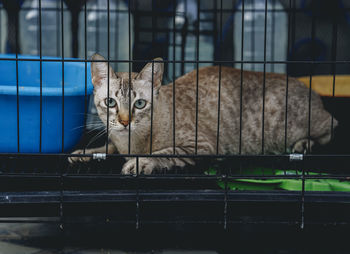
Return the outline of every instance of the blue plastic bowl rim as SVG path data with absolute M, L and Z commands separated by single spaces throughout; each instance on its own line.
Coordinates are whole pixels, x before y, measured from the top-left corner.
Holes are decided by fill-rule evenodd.
M 68 86 L 64 88 L 64 96 L 77 96 L 88 95 L 92 94 L 93 86 L 91 82 L 90 71 L 90 63 L 87 63 L 86 86 L 85 88 L 85 80 L 83 79 L 82 85 Z M 22 86 L 18 83 L 19 96 L 40 96 L 40 87 L 36 86 Z M 62 96 L 63 91 L 62 86 L 62 80 L 60 80 L 61 85 L 56 87 L 48 87 L 42 86 L 42 96 Z M 8 61 L 25 59 L 31 59 L 35 60 L 40 61 L 40 56 L 18 55 L 17 59 L 15 54 L 0 54 L 0 60 Z M 0 85 L 0 95 L 17 95 L 17 85 Z M 41 60 L 42 59 L 53 60 L 58 60 L 58 62 L 66 60 L 82 60 L 82 62 L 70 62 L 64 62 L 70 64 L 82 65 L 83 68 L 85 68 L 85 61 L 81 59 L 73 58 L 65 58 L 46 56 L 42 56 Z

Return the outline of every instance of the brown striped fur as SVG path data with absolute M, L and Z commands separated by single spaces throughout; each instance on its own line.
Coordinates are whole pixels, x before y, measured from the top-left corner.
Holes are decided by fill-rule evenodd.
M 264 154 L 279 154 L 285 152 L 285 126 L 287 130 L 287 145 L 288 151 L 303 152 L 307 144 L 309 120 L 309 89 L 296 79 L 289 77 L 287 120 L 286 125 L 286 75 L 266 73 L 265 86 L 264 123 L 263 122 L 263 95 L 264 77 L 263 73 L 243 71 L 242 96 L 242 115 L 241 111 L 241 71 L 230 67 L 211 66 L 198 69 L 198 109 L 197 150 L 198 154 L 250 154 L 262 154 L 262 140 L 264 140 Z M 195 154 L 196 140 L 196 98 L 197 71 L 195 70 L 179 78 L 173 83 L 164 86 L 160 86 L 163 73 L 163 63 L 155 62 L 153 66 L 154 71 L 152 152 L 150 149 L 150 142 L 152 79 L 152 63 L 148 64 L 139 74 L 133 73 L 131 83 L 131 106 L 137 98 L 144 98 L 147 102 L 146 108 L 140 110 L 133 108 L 129 119 L 128 96 L 129 84 L 128 73 L 115 73 L 110 68 L 110 97 L 115 99 L 118 103 L 118 107 L 110 110 L 109 122 L 111 147 L 123 154 L 128 153 L 128 134 L 129 124 L 125 129 L 117 119 L 126 118 L 131 122 L 131 136 L 130 153 L 135 154 L 147 154 L 151 152 L 155 154 Z M 331 133 L 331 115 L 324 109 L 319 95 L 311 92 L 311 110 L 310 133 L 311 144 L 317 143 L 324 144 L 330 141 Z M 101 120 L 106 124 L 106 107 L 104 103 L 107 92 L 107 84 L 106 79 L 107 65 L 102 63 L 92 63 L 92 78 L 94 85 L 95 103 Z M 139 158 L 139 173 L 150 174 L 156 169 L 171 168 L 175 166 L 182 167 L 195 164 L 195 160 L 188 158 Z M 127 174 L 136 173 L 136 159 L 129 159 L 123 166 L 122 173 Z M 221 79 L 219 132 L 218 129 L 218 103 L 219 79 Z M 175 85 L 175 119 L 173 117 L 173 89 Z M 102 60 L 101 56 L 95 55 L 93 59 Z M 173 129 L 173 120 L 175 120 L 175 133 Z M 240 125 L 242 137 L 240 147 Z M 334 128 L 338 122 L 334 120 Z M 264 126 L 264 138 L 262 134 Z

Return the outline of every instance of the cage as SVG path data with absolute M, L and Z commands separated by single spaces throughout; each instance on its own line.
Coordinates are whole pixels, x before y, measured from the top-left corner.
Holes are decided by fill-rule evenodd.
M 350 184 L 348 167 L 350 160 L 348 145 L 350 123 L 347 114 L 350 93 L 349 62 L 349 2 L 342 0 L 333 1 L 299 0 L 92 0 L 72 1 L 68 0 L 1 0 L 0 19 L 0 65 L 5 67 L 2 76 L 12 76 L 12 82 L 0 84 L 0 115 L 3 141 L 8 132 L 13 133 L 14 149 L 7 148 L 9 142 L 1 142 L 0 165 L 0 213 L 2 217 L 12 217 L 9 221 L 18 222 L 23 217 L 32 217 L 32 222 L 49 219 L 63 228 L 70 223 L 81 222 L 86 217 L 102 218 L 107 223 L 126 224 L 137 229 L 159 225 L 175 225 L 179 224 L 229 230 L 240 225 L 276 225 L 302 229 L 316 225 L 329 226 L 349 225 Z M 93 63 L 99 66 L 105 64 L 119 73 L 106 71 L 106 100 L 111 100 L 113 74 L 130 81 L 148 62 L 151 69 L 152 97 L 156 84 L 154 73 L 159 63 L 165 64 L 162 88 L 171 85 L 167 106 L 171 109 L 168 135 L 171 149 L 160 153 L 152 150 L 157 129 L 152 107 L 150 115 L 150 141 L 139 144 L 145 152 L 133 152 L 130 144 L 134 133 L 129 126 L 124 152 L 110 153 L 109 143 L 112 126 L 101 122 L 93 99 L 90 68 Z M 203 80 L 198 78 L 198 68 L 217 65 L 215 86 L 217 95 L 214 109 L 216 118 L 214 136 L 213 151 L 205 154 L 197 153 L 199 112 L 205 103 L 198 94 L 198 88 Z M 177 126 L 176 115 L 184 113 L 174 99 L 178 80 L 189 72 L 193 73 L 196 94 L 193 106 L 195 129 L 195 149 L 193 153 L 184 153 L 176 151 Z M 255 98 L 261 123 L 254 124 L 261 134 L 255 153 L 243 153 L 244 133 L 243 100 L 246 73 L 258 73 L 263 78 L 257 83 L 262 95 Z M 290 152 L 287 146 L 288 133 L 294 132 L 287 123 L 296 116 L 288 113 L 289 90 L 294 79 L 304 83 L 306 103 L 292 105 L 306 110 L 305 127 L 308 132 L 303 153 Z M 282 148 L 280 154 L 271 154 L 265 148 L 270 142 L 265 134 L 270 120 L 267 111 L 267 78 L 279 73 L 284 91 L 280 109 L 283 115 L 279 132 L 283 137 L 278 145 Z M 224 120 L 235 122 L 238 127 L 235 139 L 239 149 L 229 154 L 219 149 L 219 144 L 230 137 L 220 136 L 220 111 L 225 108 L 223 82 L 240 84 L 240 95 L 235 103 L 240 114 Z M 310 126 L 314 125 L 312 97 L 319 94 L 325 109 L 331 116 L 327 124 L 330 131 L 330 141 L 325 145 L 315 145 L 310 152 L 311 133 Z M 153 174 L 143 174 L 140 164 L 144 159 L 194 161 L 183 167 L 161 168 Z M 33 75 L 32 83 L 37 89 L 33 113 L 21 114 L 28 106 L 24 104 L 23 83 L 27 78 L 26 71 Z M 47 113 L 46 88 L 56 82 L 56 98 L 52 112 Z M 84 134 L 74 147 L 65 147 L 66 137 L 78 129 Z M 136 160 L 134 174 L 123 174 L 122 169 L 126 158 Z M 78 99 L 69 92 L 69 82 L 75 82 L 81 97 L 73 107 L 68 101 Z M 38 146 L 31 150 L 24 150 L 22 144 L 27 138 L 36 140 Z M 56 150 L 44 149 L 44 139 L 52 139 L 59 145 Z M 226 68 L 236 68 L 236 80 L 226 80 Z M 13 110 L 8 110 L 9 98 L 4 87 L 11 85 L 14 92 L 11 98 Z M 59 120 L 57 129 L 51 129 L 48 114 Z M 57 72 L 51 77 L 44 68 L 51 64 Z M 35 130 L 27 127 L 34 118 L 38 121 Z M 45 128 L 53 131 L 48 138 L 43 136 Z M 82 117 L 73 127 L 68 123 L 78 117 Z M 100 53 L 105 59 L 91 57 L 93 53 Z M 129 97 L 129 117 L 133 114 Z M 69 159 L 89 161 L 69 163 Z M 77 74 L 80 80 L 69 80 Z M 112 118 L 108 110 L 107 123 Z M 12 126 L 6 125 L 12 117 Z M 81 153 L 71 153 L 79 148 Z M 79 110 L 73 114 L 73 108 Z

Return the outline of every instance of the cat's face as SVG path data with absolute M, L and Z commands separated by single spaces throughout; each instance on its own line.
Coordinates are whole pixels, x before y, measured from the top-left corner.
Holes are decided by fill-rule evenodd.
M 143 133 L 150 128 L 152 104 L 152 63 L 148 63 L 138 75 L 129 81 L 129 77 L 128 72 L 118 76 L 110 66 L 109 71 L 109 96 L 107 96 L 108 87 L 107 82 L 108 78 L 107 74 L 108 64 L 105 62 L 91 62 L 92 83 L 94 84 L 94 101 L 100 118 L 106 126 L 109 121 L 109 130 L 113 133 L 120 135 L 128 135 L 130 126 L 132 132 L 138 132 Z M 157 92 L 160 86 L 163 73 L 163 63 L 153 63 L 153 103 L 156 99 Z M 105 59 L 101 56 L 96 54 L 91 58 L 94 60 L 104 61 Z M 158 61 L 162 59 L 154 59 Z

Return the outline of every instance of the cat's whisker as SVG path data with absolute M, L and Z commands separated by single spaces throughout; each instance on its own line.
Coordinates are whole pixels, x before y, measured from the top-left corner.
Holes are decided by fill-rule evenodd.
M 95 121 L 97 122 L 91 122 L 85 124 L 87 125 L 104 125 L 104 123 L 100 121 Z
M 91 139 L 87 145 L 85 146 L 88 147 L 89 147 L 90 143 L 91 144 L 99 138 L 103 136 L 105 134 L 106 130 L 105 129 L 101 131 L 92 138 Z
M 96 118 L 97 118 L 99 117 L 95 114 L 91 113 L 78 113 L 75 115 L 83 115 L 92 116 Z
M 84 125 L 80 126 L 78 126 L 74 128 L 70 129 L 73 130 L 71 131 L 80 129 L 84 128 Z
M 96 128 L 98 127 L 91 129 L 85 132 L 87 133 L 85 134 L 89 134 L 95 131 L 100 130 L 101 132 L 101 128 Z
M 104 124 L 102 123 L 91 123 L 84 125 L 87 127 L 101 126 L 104 126 Z
M 99 121 L 91 121 L 87 123 L 86 124 L 86 125 L 97 124 L 103 124 L 103 122 Z
M 98 133 L 105 131 L 105 128 L 101 129 L 102 128 L 95 128 L 90 130 L 89 131 L 89 132 L 98 130 Z
M 94 127 L 96 128 L 92 128 L 85 130 L 85 134 L 86 133 L 88 134 L 95 131 L 99 131 L 103 128 L 99 127 Z
M 76 127 L 71 130 L 74 130 L 81 129 L 85 127 L 98 127 L 95 129 L 102 127 L 104 127 L 104 124 L 102 123 L 94 124 L 90 123 L 90 124 L 81 125 Z

